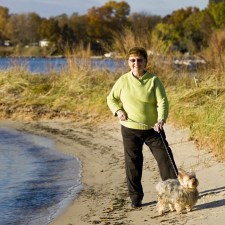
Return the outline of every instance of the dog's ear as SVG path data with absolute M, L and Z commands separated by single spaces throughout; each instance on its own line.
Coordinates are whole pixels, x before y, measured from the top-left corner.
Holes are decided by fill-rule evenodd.
M 178 171 L 178 175 L 179 177 L 183 177 L 186 173 L 184 170 L 180 169 Z
M 190 171 L 190 173 L 189 173 L 191 177 L 195 178 L 196 177 L 196 173 L 194 171 Z

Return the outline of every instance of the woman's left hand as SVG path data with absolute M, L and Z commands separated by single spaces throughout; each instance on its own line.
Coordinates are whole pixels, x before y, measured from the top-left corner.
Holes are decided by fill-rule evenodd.
M 160 132 L 160 130 L 163 130 L 163 125 L 164 127 L 165 122 L 166 121 L 162 120 L 158 122 L 154 125 L 154 130 L 158 132 Z

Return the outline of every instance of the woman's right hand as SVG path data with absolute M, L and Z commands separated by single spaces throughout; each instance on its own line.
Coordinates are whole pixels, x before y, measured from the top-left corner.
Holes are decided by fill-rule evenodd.
M 117 115 L 120 121 L 124 121 L 127 120 L 127 116 L 125 111 L 123 110 L 118 110 L 117 113 Z

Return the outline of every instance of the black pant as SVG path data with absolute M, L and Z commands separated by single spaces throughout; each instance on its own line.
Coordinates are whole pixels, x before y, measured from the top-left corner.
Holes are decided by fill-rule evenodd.
M 172 152 L 170 148 L 166 139 L 164 131 L 161 131 L 160 134 L 153 129 L 147 130 L 140 130 L 128 128 L 121 126 L 121 131 L 123 139 L 125 159 L 125 164 L 127 180 L 129 194 L 132 202 L 142 200 L 144 195 L 142 186 L 141 181 L 142 176 L 143 160 L 143 155 L 142 151 L 144 142 L 148 146 L 157 162 L 160 174 L 162 181 L 171 178 L 177 178 L 177 168 L 174 161 Z M 160 135 L 162 135 L 164 142 L 164 144 Z M 165 146 L 166 144 L 167 152 Z M 168 152 L 170 156 L 169 159 Z M 171 159 L 173 163 L 172 166 Z

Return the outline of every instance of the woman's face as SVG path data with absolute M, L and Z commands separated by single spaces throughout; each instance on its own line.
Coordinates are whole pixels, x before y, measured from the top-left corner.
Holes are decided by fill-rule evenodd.
M 146 60 L 141 56 L 134 55 L 130 55 L 128 59 L 128 64 L 131 70 L 134 75 L 143 75 L 144 73 L 144 72 L 146 65 Z

